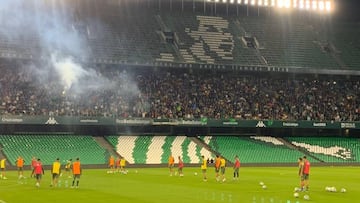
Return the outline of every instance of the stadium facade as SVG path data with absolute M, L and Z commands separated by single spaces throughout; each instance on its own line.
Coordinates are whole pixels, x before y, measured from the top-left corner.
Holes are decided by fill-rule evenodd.
M 97 1 L 56 1 L 45 5 L 36 1 L 17 1 L 19 10 L 12 11 L 2 8 L 1 23 L 4 28 L 0 33 L 1 81 L 1 106 L 0 135 L 72 135 L 99 137 L 117 135 L 136 135 L 189 136 L 181 142 L 190 139 L 196 139 L 202 136 L 272 136 L 289 139 L 300 136 L 354 138 L 359 136 L 360 128 L 359 76 L 360 70 L 359 27 L 356 22 L 346 22 L 336 19 L 328 12 L 312 9 L 303 11 L 296 9 L 288 10 L 262 6 L 250 6 L 233 2 L 182 0 L 175 1 L 149 0 L 121 1 L 117 0 Z M 10 21 L 8 16 L 13 16 L 14 12 L 22 13 Z M 213 147 L 211 152 L 217 153 L 220 148 Z M 132 163 L 145 163 L 135 159 Z M 192 142 L 186 141 L 189 147 Z

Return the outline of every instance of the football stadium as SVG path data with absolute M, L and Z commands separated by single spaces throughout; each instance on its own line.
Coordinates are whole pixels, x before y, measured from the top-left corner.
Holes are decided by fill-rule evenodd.
M 85 203 L 106 202 L 156 203 L 166 202 L 185 203 L 201 202 L 240 203 L 353 203 L 360 195 L 360 17 L 357 10 L 359 2 L 348 0 L 0 0 L 0 203 L 30 203 L 67 202 Z

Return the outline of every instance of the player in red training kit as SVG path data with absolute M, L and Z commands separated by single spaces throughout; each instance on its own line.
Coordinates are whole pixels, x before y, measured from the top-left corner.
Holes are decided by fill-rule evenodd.
M 184 163 L 181 158 L 182 157 L 178 156 L 178 172 L 180 177 L 183 177 L 183 171 Z
M 302 174 L 303 187 L 302 190 L 304 191 L 308 191 L 309 187 L 309 182 L 310 166 L 310 162 L 308 161 L 306 156 L 304 156 L 303 159 L 303 165 L 301 174 Z
M 234 180 L 238 180 L 239 179 L 239 175 L 240 161 L 237 155 L 235 157 L 234 167 L 233 165 L 234 171 L 233 178 Z
M 37 159 L 37 161 L 34 167 L 32 174 L 35 175 L 36 181 L 36 186 L 39 187 L 40 187 L 40 183 L 42 178 L 42 175 L 44 175 L 44 170 L 40 159 Z

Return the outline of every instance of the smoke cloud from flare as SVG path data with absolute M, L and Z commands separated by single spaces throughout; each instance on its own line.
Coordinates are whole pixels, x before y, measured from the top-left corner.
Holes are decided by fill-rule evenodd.
M 103 76 L 91 68 L 85 69 L 81 64 L 77 63 L 70 57 L 61 57 L 56 54 L 52 54 L 51 59 L 51 64 L 50 64 L 55 71 L 59 79 L 59 84 L 62 86 L 63 94 L 73 94 L 73 96 L 83 96 L 88 93 L 96 91 L 108 90 L 116 88 L 115 82 Z
M 80 65 L 76 63 L 70 58 L 59 59 L 56 55 L 52 54 L 51 58 L 51 62 L 60 79 L 60 82 L 64 88 L 64 91 L 68 91 L 72 86 L 75 83 L 81 79 L 85 77 L 89 76 L 89 72 L 83 69 Z
M 25 43 L 30 46 L 29 49 L 34 59 L 41 59 L 31 64 L 27 64 L 22 67 L 22 71 L 32 78 L 31 82 L 34 83 L 39 95 L 44 96 L 58 102 L 55 106 L 60 106 L 64 109 L 64 103 L 77 103 L 82 105 L 84 100 L 90 102 L 95 98 L 100 98 L 104 103 L 109 102 L 110 98 L 119 104 L 119 99 L 128 100 L 139 95 L 140 92 L 136 82 L 130 74 L 116 70 L 111 73 L 107 73 L 108 70 L 102 74 L 101 69 L 97 69 L 95 65 L 89 66 L 76 61 L 85 61 L 91 57 L 91 47 L 88 43 L 88 37 L 87 28 L 96 27 L 97 33 L 102 33 L 102 23 L 101 19 L 95 19 L 78 15 L 77 8 L 69 3 L 75 1 L 51 0 L 0 0 L 0 24 L 3 29 L 0 29 L 0 36 L 11 41 L 18 42 L 15 46 L 24 47 Z

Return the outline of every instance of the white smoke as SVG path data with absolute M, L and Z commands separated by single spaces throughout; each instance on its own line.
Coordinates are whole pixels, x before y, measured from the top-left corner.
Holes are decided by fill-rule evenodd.
M 137 95 L 139 92 L 137 85 L 128 74 L 122 73 L 114 77 L 118 80 L 121 76 L 121 84 L 120 84 L 104 76 L 96 70 L 83 65 L 82 61 L 90 58 L 90 50 L 87 42 L 88 32 L 84 31 L 88 27 L 94 27 L 101 28 L 101 19 L 95 19 L 93 25 L 91 19 L 80 19 L 76 14 L 73 1 L 55 0 L 1 0 L 0 7 L 0 25 L 6 28 L 0 30 L 0 34 L 10 39 L 25 39 L 25 44 L 19 43 L 19 46 L 27 46 L 28 40 L 34 40 L 31 42 L 38 45 L 39 49 L 33 50 L 34 58 L 41 58 L 41 64 L 24 67 L 24 70 L 29 71 L 35 79 L 38 84 L 49 85 L 57 88 L 46 88 L 52 94 L 57 94 L 60 90 L 64 95 L 71 94 L 75 94 L 79 96 L 88 95 L 92 91 L 112 90 L 118 94 L 128 94 Z M 101 29 L 97 31 L 101 34 Z
M 76 86 L 81 79 L 91 76 L 91 72 L 87 71 L 81 67 L 81 65 L 74 62 L 70 57 L 64 58 L 58 58 L 56 54 L 52 54 L 51 57 L 51 63 L 59 77 L 60 83 L 62 86 L 64 95 L 71 87 Z

